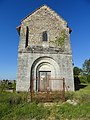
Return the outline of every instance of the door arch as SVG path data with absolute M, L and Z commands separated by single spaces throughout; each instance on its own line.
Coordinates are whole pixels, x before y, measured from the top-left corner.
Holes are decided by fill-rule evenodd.
M 58 78 L 59 77 L 60 69 L 59 71 L 59 66 L 55 60 L 49 57 L 43 56 L 45 57 L 41 57 L 35 60 L 32 65 L 31 70 L 31 74 L 30 85 L 30 89 L 35 91 L 39 91 L 40 90 L 40 86 L 42 90 L 42 87 L 39 85 L 41 85 L 40 82 L 40 74 L 41 76 L 40 72 L 42 71 L 42 73 L 47 72 L 47 74 L 48 76 L 50 72 L 50 77 L 53 78 Z M 49 84 L 50 89 L 53 89 L 54 80 L 53 83 L 51 80 Z

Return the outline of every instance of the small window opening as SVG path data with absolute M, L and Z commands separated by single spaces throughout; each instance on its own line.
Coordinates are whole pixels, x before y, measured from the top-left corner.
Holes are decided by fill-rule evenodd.
M 43 34 L 43 41 L 48 41 L 48 36 L 47 31 L 44 31 Z
M 26 27 L 26 42 L 25 47 L 29 46 L 28 45 L 28 39 L 29 33 L 29 29 L 30 28 Z

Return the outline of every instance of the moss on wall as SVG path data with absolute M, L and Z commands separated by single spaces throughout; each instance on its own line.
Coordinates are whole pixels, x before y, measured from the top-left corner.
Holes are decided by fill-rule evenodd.
M 55 44 L 56 46 L 61 47 L 64 45 L 65 41 L 65 40 L 67 37 L 66 30 L 64 28 L 60 33 L 58 38 L 56 40 L 52 41 L 49 41 Z

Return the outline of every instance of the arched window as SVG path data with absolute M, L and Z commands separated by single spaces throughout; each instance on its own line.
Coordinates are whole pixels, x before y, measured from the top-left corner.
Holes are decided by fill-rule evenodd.
M 28 45 L 28 39 L 29 33 L 29 29 L 30 28 L 26 27 L 26 42 L 25 47 L 29 46 Z
M 48 41 L 48 36 L 47 31 L 44 31 L 42 35 L 43 42 L 44 41 Z

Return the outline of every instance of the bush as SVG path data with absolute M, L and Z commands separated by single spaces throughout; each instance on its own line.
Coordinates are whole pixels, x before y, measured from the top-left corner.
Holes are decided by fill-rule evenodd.
M 88 83 L 87 80 L 87 76 L 84 75 L 79 77 L 81 83 L 83 83 L 87 84 Z
M 87 82 L 90 83 L 90 74 L 88 75 L 87 76 Z
M 84 84 L 90 83 L 90 75 L 84 75 L 79 77 L 81 83 L 86 83 Z

